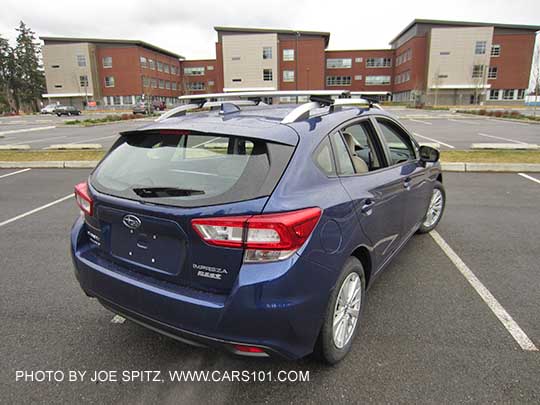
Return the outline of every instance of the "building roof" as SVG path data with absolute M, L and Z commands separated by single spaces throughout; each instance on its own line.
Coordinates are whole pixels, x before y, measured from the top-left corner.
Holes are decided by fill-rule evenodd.
M 540 26 L 536 25 L 502 24 L 504 23 L 475 22 L 467 21 L 450 21 L 444 20 L 422 19 L 415 19 L 410 23 L 397 35 L 389 42 L 392 43 L 395 41 L 412 27 L 416 24 L 442 25 L 447 26 L 475 27 L 476 26 L 492 26 L 496 28 L 518 29 L 536 31 L 540 30 Z
M 105 38 L 91 38 L 69 37 L 59 37 L 41 36 L 40 39 L 47 43 L 57 42 L 64 43 L 79 43 L 83 42 L 105 44 L 124 45 L 122 44 L 140 46 L 147 49 L 151 50 L 176 58 L 181 59 L 185 59 L 182 55 L 172 52 L 151 44 L 140 40 L 113 39 Z
M 214 29 L 218 32 L 232 32 L 255 33 L 272 33 L 294 35 L 302 35 L 317 36 L 321 36 L 325 38 L 325 45 L 328 46 L 330 36 L 330 32 L 297 30 L 289 29 L 258 28 L 242 27 L 237 27 L 215 26 Z

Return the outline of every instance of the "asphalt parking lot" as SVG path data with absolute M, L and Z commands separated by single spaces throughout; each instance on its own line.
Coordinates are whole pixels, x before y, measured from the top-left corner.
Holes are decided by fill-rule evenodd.
M 540 145 L 540 125 L 489 118 L 479 116 L 440 111 L 418 110 L 399 107 L 389 107 L 385 109 L 400 119 L 403 124 L 411 131 L 419 142 L 437 143 L 442 150 L 465 150 L 470 148 L 473 143 L 531 144 Z M 63 121 L 74 118 L 49 116 L 35 116 L 0 118 L 0 145 L 19 144 L 27 144 L 33 149 L 42 149 L 53 144 L 76 143 L 100 143 L 106 150 L 113 144 L 119 132 L 142 126 L 151 122 L 152 118 L 145 118 L 134 121 L 126 121 L 105 125 L 90 127 L 73 127 L 63 125 Z
M 83 294 L 74 278 L 68 247 L 69 230 L 78 212 L 71 195 L 73 185 L 87 177 L 89 170 L 33 169 L 24 171 L 0 170 L 0 293 L 1 333 L 0 403 L 55 402 L 145 403 L 150 401 L 164 403 L 360 403 L 364 402 L 411 403 L 501 402 L 505 403 L 540 402 L 540 351 L 523 350 L 523 336 L 516 332 L 516 325 L 533 347 L 540 348 L 540 271 L 538 243 L 540 236 L 540 179 L 539 175 L 444 173 L 449 205 L 435 235 L 416 235 L 370 289 L 361 331 L 349 356 L 335 367 L 325 367 L 313 358 L 290 362 L 268 359 L 246 359 L 211 350 L 194 348 L 156 334 L 130 322 L 112 323 L 113 315 Z M 103 382 L 16 382 L 16 370 L 157 370 L 164 374 L 171 370 L 218 370 L 222 372 L 241 370 L 272 372 L 274 376 L 281 370 L 309 372 L 309 382 Z M 477 291 L 466 270 L 472 273 L 500 307 L 495 305 L 484 290 Z M 495 314 L 502 308 L 513 322 L 503 324 Z

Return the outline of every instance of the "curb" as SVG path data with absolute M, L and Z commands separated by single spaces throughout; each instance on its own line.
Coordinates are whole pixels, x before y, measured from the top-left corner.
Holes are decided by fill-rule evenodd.
M 506 172 L 510 173 L 525 172 L 540 172 L 540 164 L 504 163 L 499 164 L 495 163 L 477 163 L 455 162 L 441 162 L 442 171 L 449 172 Z M 0 169 L 31 168 L 94 168 L 100 161 L 94 161 L 7 161 L 0 161 Z
M 156 117 L 140 117 L 142 118 L 138 118 L 126 120 L 120 120 L 107 122 L 95 123 L 85 125 L 77 124 L 71 124 L 61 123 L 57 125 L 57 127 L 78 128 L 85 128 L 97 126 L 111 125 L 114 124 L 130 122 L 137 121 L 142 121 L 149 118 L 158 118 Z
M 25 161 L 0 161 L 0 169 L 30 168 L 93 168 L 97 165 L 99 161 Z
M 540 172 L 540 164 L 512 163 L 477 163 L 455 162 L 450 162 L 444 163 L 444 162 L 440 164 L 443 171 L 452 172 L 507 172 L 511 173 L 524 172 Z

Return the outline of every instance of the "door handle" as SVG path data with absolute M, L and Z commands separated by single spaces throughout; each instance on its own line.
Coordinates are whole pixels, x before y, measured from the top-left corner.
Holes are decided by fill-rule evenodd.
M 375 204 L 375 201 L 369 198 L 365 200 L 364 203 L 361 208 L 361 212 L 364 213 L 369 213 Z

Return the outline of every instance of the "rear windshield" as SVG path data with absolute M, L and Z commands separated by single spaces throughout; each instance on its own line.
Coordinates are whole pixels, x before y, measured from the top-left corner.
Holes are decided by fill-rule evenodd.
M 257 198 L 271 194 L 292 155 L 294 147 L 270 142 L 265 140 L 183 131 L 163 131 L 157 132 L 144 132 L 122 136 L 92 175 L 91 184 L 100 192 L 129 199 L 149 201 L 160 204 L 189 207 L 220 204 Z

